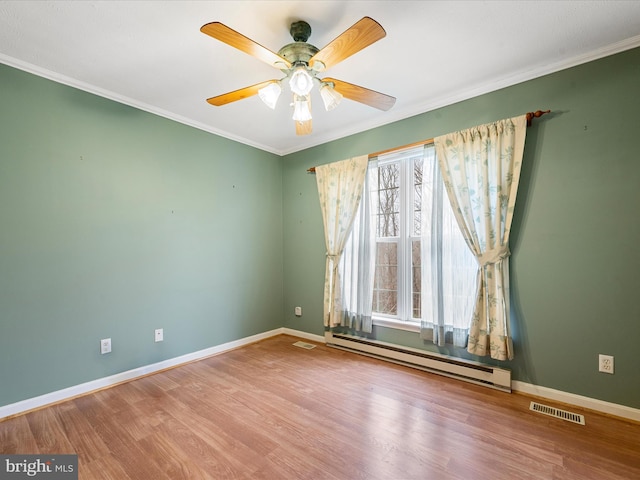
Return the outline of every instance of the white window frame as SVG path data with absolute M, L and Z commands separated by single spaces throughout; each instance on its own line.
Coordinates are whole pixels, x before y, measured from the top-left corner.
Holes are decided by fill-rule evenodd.
M 382 242 L 397 243 L 398 269 L 397 296 L 397 315 L 390 315 L 373 312 L 373 325 L 415 332 L 420 332 L 420 319 L 413 318 L 412 281 L 412 242 L 420 239 L 419 235 L 413 235 L 414 194 L 413 181 L 414 162 L 418 158 L 423 158 L 424 146 L 407 149 L 400 150 L 378 157 L 378 168 L 394 163 L 398 163 L 400 167 L 400 229 L 398 237 L 376 237 L 376 244 Z

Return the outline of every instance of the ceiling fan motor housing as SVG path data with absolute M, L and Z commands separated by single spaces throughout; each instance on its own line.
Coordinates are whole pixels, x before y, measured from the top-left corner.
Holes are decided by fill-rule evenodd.
M 308 66 L 309 61 L 319 50 L 318 48 L 310 44 L 302 42 L 296 42 L 284 46 L 279 50 L 278 55 L 286 59 L 293 65 L 303 63 Z
M 308 66 L 310 60 L 319 50 L 316 46 L 306 43 L 306 42 L 311 34 L 311 28 L 308 23 L 301 21 L 291 23 L 290 33 L 295 42 L 284 46 L 278 51 L 278 55 L 286 59 L 293 65 L 300 65 L 301 63 Z

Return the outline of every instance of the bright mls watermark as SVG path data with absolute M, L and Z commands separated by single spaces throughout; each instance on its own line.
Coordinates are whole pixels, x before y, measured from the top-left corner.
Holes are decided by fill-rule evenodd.
M 69 454 L 61 455 L 0 455 L 0 480 L 38 479 L 55 480 L 78 480 L 78 456 Z

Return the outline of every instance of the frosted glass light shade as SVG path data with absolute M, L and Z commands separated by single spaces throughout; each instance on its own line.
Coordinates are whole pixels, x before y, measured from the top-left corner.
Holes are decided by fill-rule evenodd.
M 279 82 L 274 82 L 258 90 L 258 94 L 261 100 L 271 109 L 275 109 L 276 104 L 282 90 Z
M 310 100 L 309 96 L 302 96 L 294 95 L 294 100 L 293 104 L 294 110 L 292 119 L 299 122 L 305 122 L 312 119 L 311 111 L 310 106 Z
M 298 67 L 292 74 L 289 82 L 292 93 L 302 96 L 308 95 L 311 90 L 313 86 L 313 79 L 307 71 L 305 67 Z
M 333 86 L 325 82 L 320 88 L 320 93 L 326 110 L 329 111 L 333 109 L 338 106 L 343 97 L 343 95 L 336 91 Z

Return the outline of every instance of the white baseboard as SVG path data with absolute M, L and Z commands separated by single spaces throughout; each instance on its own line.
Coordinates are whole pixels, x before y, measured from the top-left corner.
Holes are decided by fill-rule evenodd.
M 7 417 L 16 415 L 85 394 L 148 375 L 165 369 L 174 367 L 221 353 L 281 334 L 286 333 L 284 327 L 234 341 L 212 347 L 130 370 L 77 385 L 0 407 L 0 420 Z
M 0 407 L 0 420 L 6 417 L 17 415 L 22 413 L 66 400 L 127 381 L 142 377 L 165 369 L 174 367 L 221 353 L 281 334 L 285 334 L 325 344 L 325 337 L 323 336 L 283 327 L 184 355 L 95 380 Z M 512 390 L 530 395 L 584 408 L 602 413 L 640 422 L 640 409 L 625 406 L 518 381 L 512 381 Z
M 549 388 L 518 381 L 512 381 L 512 391 L 519 392 L 550 400 L 591 410 L 601 413 L 618 417 L 638 422 L 640 422 L 640 410 L 630 407 L 574 394 Z
M 325 339 L 324 335 L 318 335 L 309 333 L 288 328 L 283 328 L 281 333 L 297 337 L 302 338 L 324 344 L 325 343 Z

